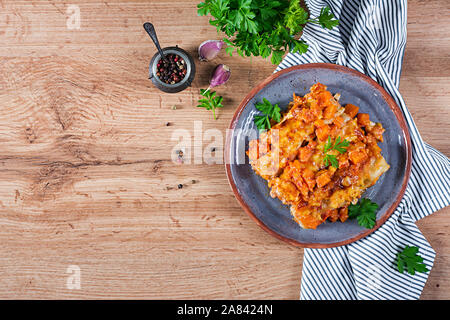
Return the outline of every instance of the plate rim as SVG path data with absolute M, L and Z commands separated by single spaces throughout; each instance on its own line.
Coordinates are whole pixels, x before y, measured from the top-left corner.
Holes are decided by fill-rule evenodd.
M 329 243 L 320 243 L 302 242 L 288 238 L 274 231 L 265 224 L 255 215 L 239 193 L 235 184 L 231 173 L 230 158 L 230 151 L 232 134 L 227 134 L 225 146 L 225 166 L 227 178 L 235 197 L 238 201 L 240 205 L 251 219 L 264 230 L 276 238 L 297 247 L 308 248 L 328 248 L 346 245 L 361 239 L 376 231 L 392 214 L 398 206 L 404 195 L 410 177 L 412 160 L 412 146 L 408 127 L 402 111 L 394 100 L 383 87 L 366 75 L 358 71 L 344 66 L 328 63 L 309 63 L 286 68 L 274 73 L 262 81 L 251 90 L 240 103 L 231 120 L 228 130 L 235 129 L 237 121 L 243 110 L 252 98 L 267 85 L 282 75 L 293 71 L 309 69 L 329 69 L 351 74 L 360 78 L 376 89 L 381 93 L 383 98 L 393 112 L 402 131 L 407 153 L 406 166 L 406 171 L 402 182 L 402 186 L 393 204 L 389 207 L 381 218 L 377 220 L 374 228 L 362 231 L 355 236 L 346 240 Z

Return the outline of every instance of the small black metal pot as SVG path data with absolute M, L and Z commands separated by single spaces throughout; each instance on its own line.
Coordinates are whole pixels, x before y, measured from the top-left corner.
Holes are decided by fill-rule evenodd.
M 162 49 L 165 55 L 170 54 L 175 54 L 181 57 L 185 61 L 186 67 L 186 74 L 184 78 L 179 82 L 174 84 L 167 84 L 160 80 L 156 74 L 158 61 L 162 58 L 158 51 L 151 60 L 149 67 L 149 78 L 157 88 L 165 92 L 170 93 L 174 93 L 179 92 L 189 87 L 194 79 L 196 70 L 194 61 L 190 54 L 177 46 L 173 47 L 167 47 Z

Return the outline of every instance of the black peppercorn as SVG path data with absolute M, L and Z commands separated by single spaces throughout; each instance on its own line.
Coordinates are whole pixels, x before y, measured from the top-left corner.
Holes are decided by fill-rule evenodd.
M 175 84 L 179 82 L 184 78 L 186 74 L 186 70 L 184 67 L 185 62 L 181 57 L 175 54 L 170 54 L 166 56 L 169 62 L 163 60 L 159 60 L 157 67 L 159 71 L 156 75 L 160 78 L 160 80 L 166 83 Z

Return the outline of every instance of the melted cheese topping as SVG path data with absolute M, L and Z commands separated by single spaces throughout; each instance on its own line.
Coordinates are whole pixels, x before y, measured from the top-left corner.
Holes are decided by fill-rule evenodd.
M 343 108 L 332 95 L 323 84 L 317 83 L 311 87 L 311 91 L 303 97 L 294 96 L 288 110 L 283 116 L 281 121 L 273 126 L 268 132 L 261 134 L 259 140 L 250 141 L 248 153 L 253 170 L 268 181 L 271 196 L 279 199 L 285 204 L 291 205 L 291 212 L 295 221 L 304 228 L 314 229 L 326 220 L 344 222 L 348 217 L 348 206 L 352 203 L 356 203 L 366 189 L 375 184 L 378 178 L 390 168 L 382 156 L 377 142 L 382 142 L 384 129 L 381 124 L 371 122 L 368 114 L 358 113 L 359 107 L 349 104 Z M 335 156 L 340 164 L 338 169 L 330 165 L 325 167 L 323 150 L 329 136 L 333 142 L 339 137 L 349 142 L 346 152 L 341 154 L 336 150 L 331 150 L 326 153 Z

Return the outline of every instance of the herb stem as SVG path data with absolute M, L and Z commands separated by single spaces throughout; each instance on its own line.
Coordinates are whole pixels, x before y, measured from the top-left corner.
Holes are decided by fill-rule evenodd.
M 320 25 L 320 22 L 319 21 L 314 19 L 311 19 L 306 21 L 309 22 Z

